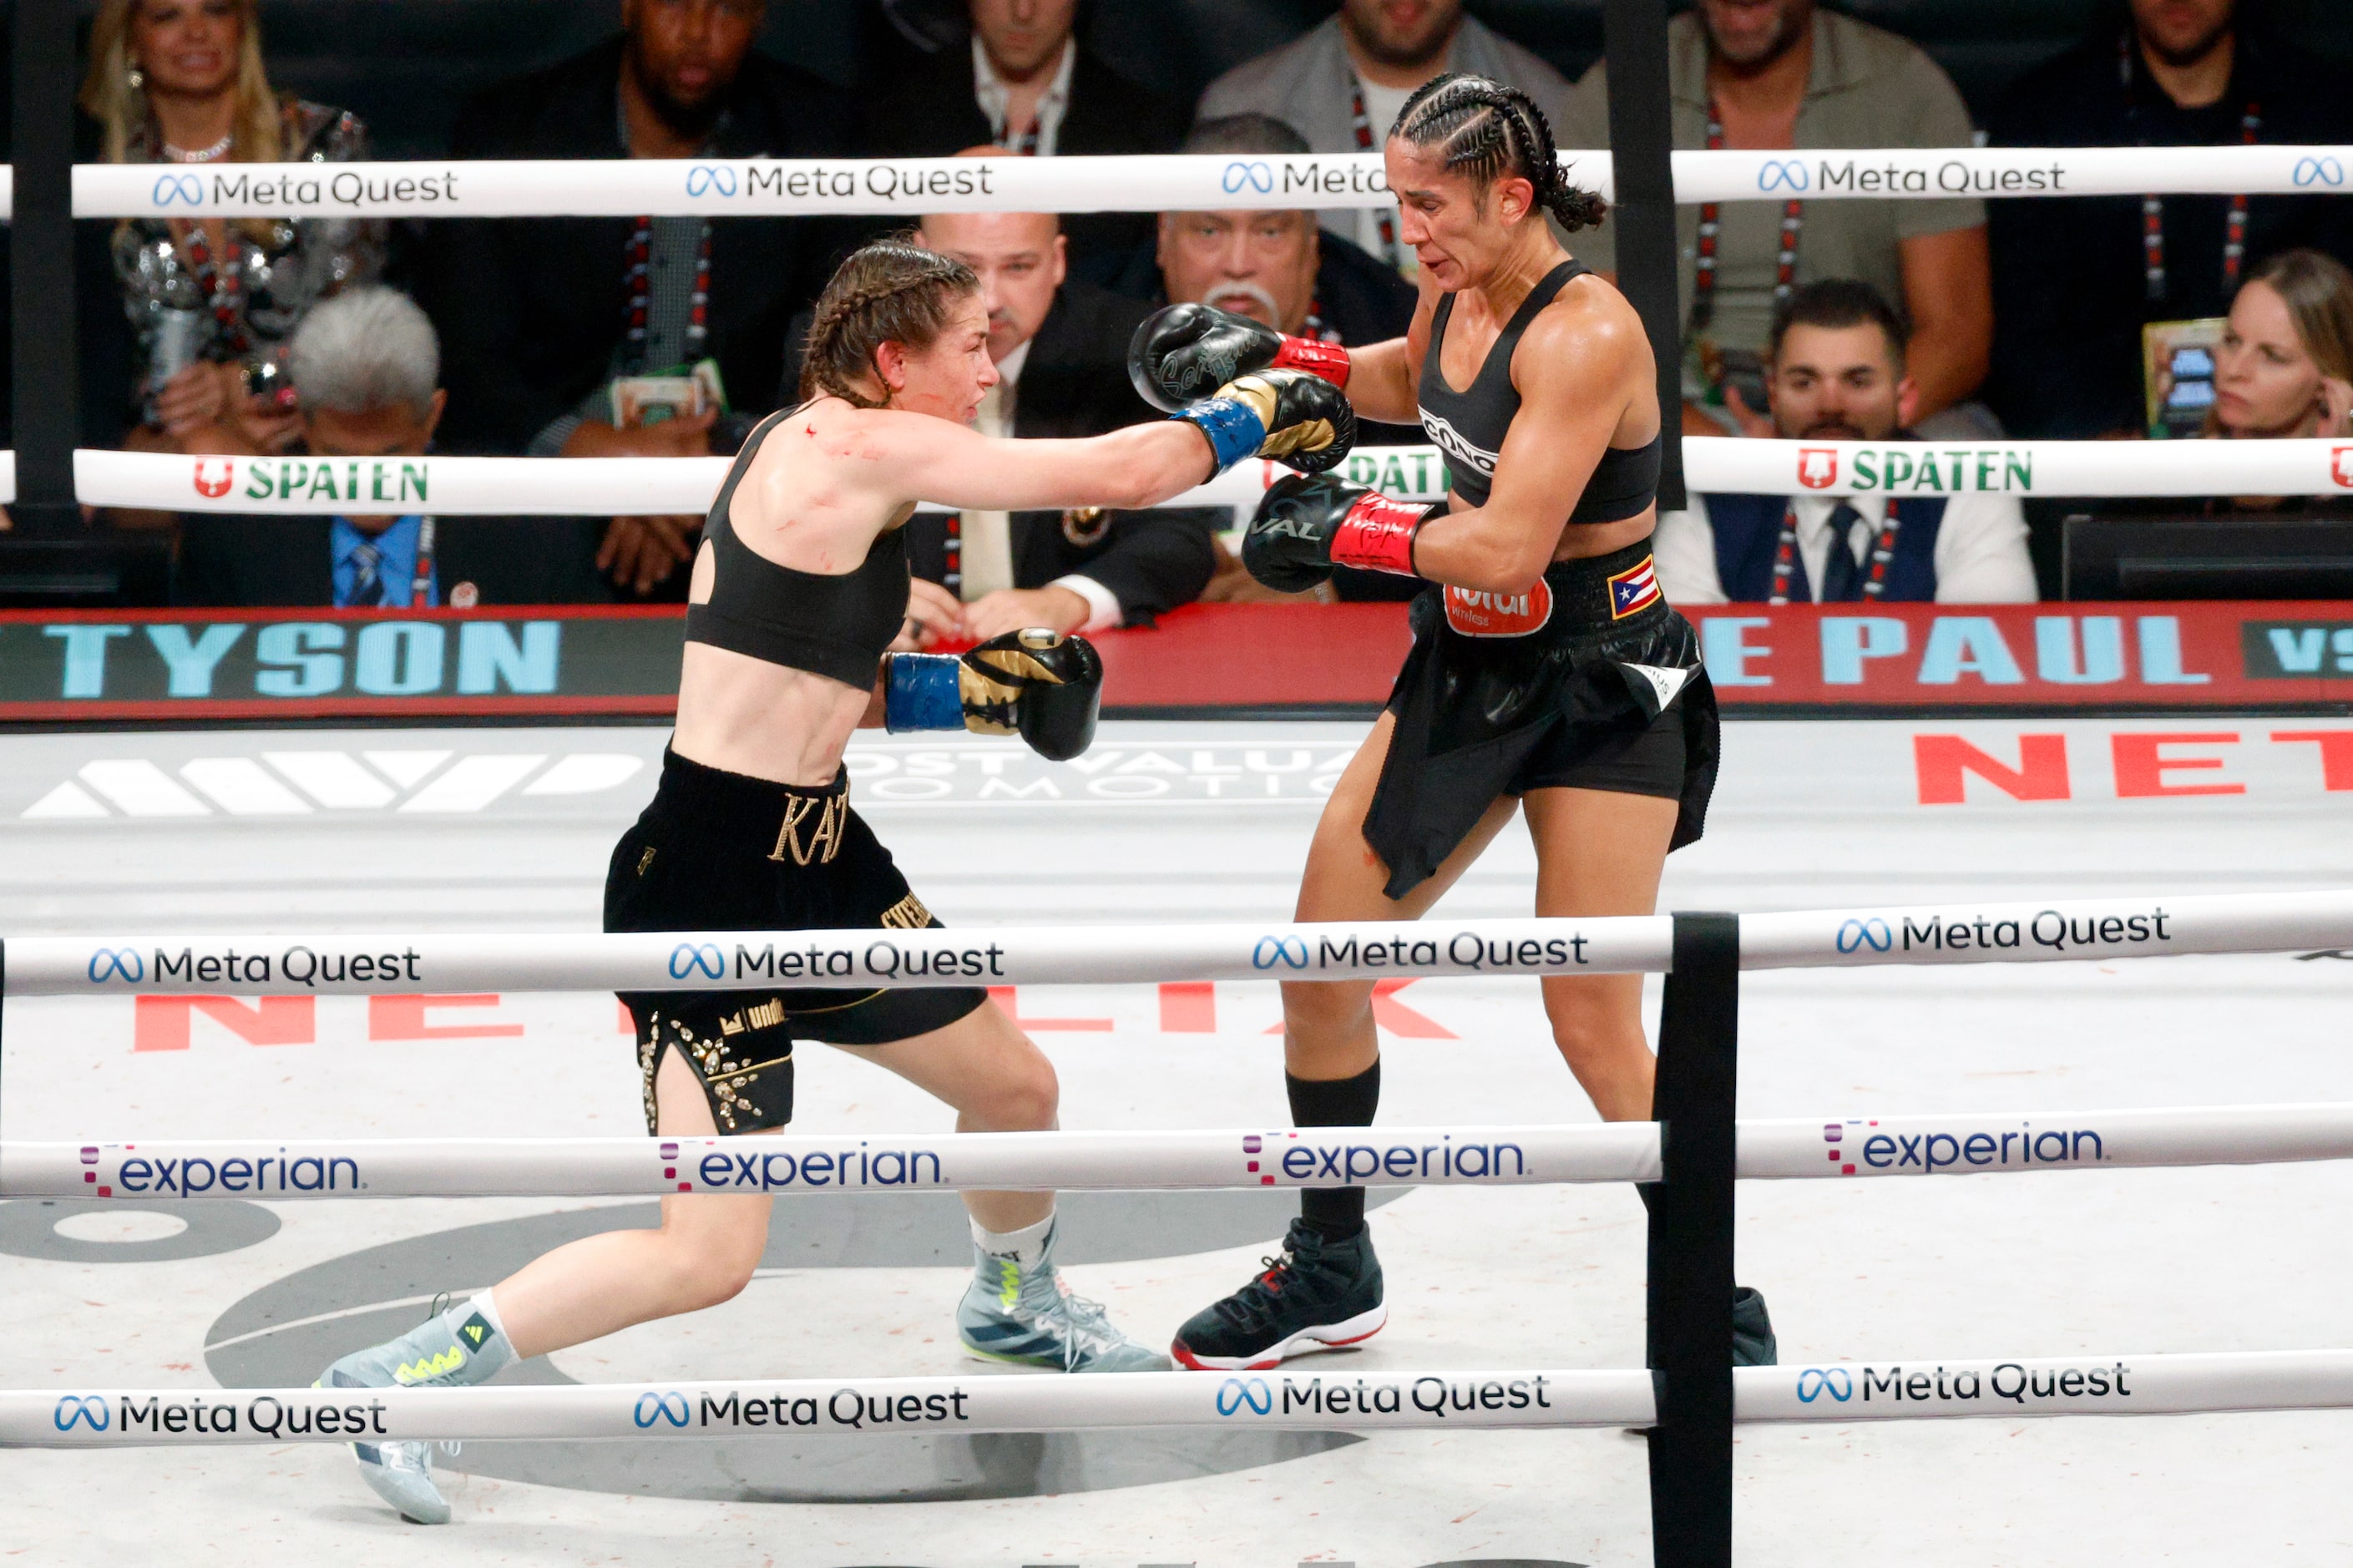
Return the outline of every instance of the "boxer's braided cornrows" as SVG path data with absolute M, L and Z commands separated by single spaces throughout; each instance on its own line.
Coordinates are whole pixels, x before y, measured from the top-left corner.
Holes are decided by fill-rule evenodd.
M 864 408 L 881 405 L 857 390 L 859 383 L 877 375 L 875 352 L 888 341 L 919 351 L 929 346 L 946 325 L 955 303 L 978 288 L 977 278 L 965 263 L 920 247 L 911 233 L 877 240 L 861 247 L 841 263 L 818 300 L 806 342 L 799 392 L 804 399 L 824 395 L 836 395 Z
M 1421 148 L 1439 148 L 1446 169 L 1463 173 L 1482 185 L 1508 172 L 1529 179 L 1538 202 L 1569 232 L 1598 226 L 1607 215 L 1608 205 L 1598 194 L 1569 184 L 1560 165 L 1551 128 L 1544 113 L 1524 91 L 1484 78 L 1462 73 L 1443 73 L 1415 91 L 1405 103 L 1389 134 Z

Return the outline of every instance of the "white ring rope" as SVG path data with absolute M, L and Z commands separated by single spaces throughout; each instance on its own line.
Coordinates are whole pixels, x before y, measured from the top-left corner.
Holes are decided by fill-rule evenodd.
M 1686 482 L 1695 492 L 1918 496 L 1992 493 L 2028 498 L 2242 495 L 2339 495 L 2353 493 L 2353 443 L 2319 438 L 2211 441 L 1820 442 L 1699 437 L 1684 438 Z M 616 458 L 206 457 L 81 449 L 75 453 L 76 495 L 85 504 L 195 512 L 325 515 L 370 507 L 459 515 L 701 515 L 708 510 L 732 458 Z M 1443 458 L 1434 447 L 1360 447 L 1339 468 L 1341 476 L 1410 501 L 1441 499 L 1448 480 Z M 1292 470 L 1264 459 L 1243 464 L 1163 505 L 1252 509 L 1268 486 Z M 0 503 L 15 499 L 13 454 L 0 482 Z
M 820 160 L 432 161 L 343 163 L 234 163 L 199 169 L 146 164 L 78 164 L 71 172 L 76 218 L 233 216 L 391 217 L 893 215 L 964 211 L 1125 211 L 1333 208 L 1387 205 L 1391 200 L 1378 153 L 1268 156 L 1196 154 Z M 2228 145 L 2155 148 L 1887 148 L 1782 152 L 1675 150 L 1671 158 L 1679 202 L 2214 194 L 2341 194 L 2353 146 Z M 1561 153 L 1572 182 L 1613 195 L 1612 156 L 1602 150 Z
M 148 1141 L 111 1143 L 0 1142 L 0 1196 L 253 1195 L 281 1197 L 562 1195 L 1006 1190 L 1225 1190 L 1347 1185 L 1480 1185 L 1658 1181 L 1662 1170 L 1655 1122 L 1428 1128 L 916 1133 L 539 1140 Z
M 1188 980 L 1334 980 L 1396 977 L 1664 973 L 1672 966 L 1671 916 L 1260 925 L 1221 924 L 643 933 L 29 937 L 6 940 L 5 995 L 301 992 L 332 994 L 562 991 L 664 991 L 773 986 L 891 987 L 1150 983 Z M 2353 891 L 2120 898 L 1795 911 L 1742 916 L 1743 969 L 2097 960 L 2353 948 Z
M 1657 1181 L 1662 1171 L 1656 1122 L 1569 1125 L 1089 1132 L 798 1134 L 729 1137 L 407 1140 L 141 1140 L 130 1142 L 0 1142 L 0 1198 L 133 1200 L 653 1195 L 996 1190 L 1252 1190 L 1342 1186 L 1500 1185 Z M 1737 1176 L 1748 1180 L 2022 1173 L 2353 1159 L 2353 1103 L 2144 1110 L 2086 1110 L 1746 1121 L 1737 1123 Z
M 1657 1420 L 1652 1373 L 1637 1370 L 1389 1371 L 1309 1369 L 1265 1373 L 1138 1373 L 1114 1377 L 878 1378 L 455 1388 L 0 1390 L 0 1447 L 86 1448 L 299 1442 L 870 1436 L 1152 1428 L 1294 1430 L 1648 1427 Z M 2353 1407 L 2353 1351 L 2319 1351 L 1877 1362 L 1734 1369 L 1734 1419 L 1744 1423 L 2137 1415 Z

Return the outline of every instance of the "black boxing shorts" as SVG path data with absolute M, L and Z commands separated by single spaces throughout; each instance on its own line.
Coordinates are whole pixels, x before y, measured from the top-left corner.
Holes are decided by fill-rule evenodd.
M 709 768 L 666 750 L 657 795 L 616 846 L 608 868 L 603 912 L 606 931 L 926 928 L 939 924 L 911 890 L 889 854 L 849 805 L 846 768 L 830 784 L 810 790 Z M 655 1080 L 663 1055 L 674 1049 L 695 1069 L 721 1133 L 746 1133 L 785 1126 L 793 1114 L 793 1042 L 802 1038 L 842 1046 L 878 1046 L 934 1031 L 968 1016 L 987 998 L 978 988 L 856 990 L 764 988 L 619 994 L 635 1021 L 648 1130 L 656 1131 Z
M 1547 787 L 1574 787 L 1675 799 L 1680 806 L 1672 848 L 1701 837 L 1720 751 L 1717 709 L 1691 625 L 1664 601 L 1647 541 L 1599 557 L 1554 563 L 1528 594 L 1501 596 L 1433 585 L 1416 600 L 1410 613 L 1415 639 L 1387 705 L 1395 721 L 1388 753 L 1362 831 L 1390 870 L 1386 895 L 1398 899 L 1430 877 L 1498 798 Z

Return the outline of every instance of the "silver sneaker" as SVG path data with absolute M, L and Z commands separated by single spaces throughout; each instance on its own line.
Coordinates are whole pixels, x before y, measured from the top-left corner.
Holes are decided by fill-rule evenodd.
M 404 1441 L 375 1445 L 353 1445 L 362 1476 L 372 1490 L 405 1518 L 420 1524 L 434 1525 L 448 1523 L 452 1510 L 431 1477 L 431 1452 L 436 1445 L 426 1441 Z M 442 1445 L 454 1451 L 456 1445 Z
M 1073 1373 L 1152 1372 L 1172 1370 L 1168 1356 L 1132 1341 L 1112 1324 L 1103 1304 L 1071 1294 L 1053 1266 L 1051 1236 L 1038 1268 L 1024 1270 L 1015 1261 L 976 1251 L 976 1271 L 956 1310 L 959 1339 L 969 1352 L 983 1359 Z

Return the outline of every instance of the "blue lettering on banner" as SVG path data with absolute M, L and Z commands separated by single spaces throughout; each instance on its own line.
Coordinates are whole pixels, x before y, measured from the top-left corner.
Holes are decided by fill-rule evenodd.
M 1295 969 L 1306 969 L 1310 959 L 1303 938 L 1269 936 L 1260 939 L 1253 950 L 1252 963 L 1254 968 L 1262 971 L 1271 968 L 1279 962 Z
M 2333 156 L 2307 156 L 2298 159 L 2293 172 L 2293 183 L 2299 187 L 2308 186 L 2316 183 L 2335 186 L 2342 185 L 2345 177 L 2342 163 Z
M 1269 1415 L 1272 1407 L 1272 1391 L 1262 1379 L 1253 1378 L 1228 1378 L 1220 1387 L 1216 1397 L 1216 1406 L 1219 1416 L 1231 1416 L 1246 1406 L 1256 1415 Z
M 93 1432 L 108 1431 L 112 1424 L 111 1408 L 104 1395 L 67 1395 L 60 1396 L 53 1413 L 53 1425 L 58 1432 L 69 1431 L 77 1423 L 85 1425 Z
M 1849 954 L 1866 945 L 1873 952 L 1883 952 L 1890 951 L 1893 943 L 1893 934 L 1885 921 L 1878 917 L 1864 919 L 1848 919 L 1841 923 L 1836 940 L 1837 951 L 1841 954 Z
M 1852 1376 L 1845 1368 L 1817 1369 L 1808 1368 L 1799 1373 L 1797 1384 L 1798 1397 L 1801 1403 L 1812 1404 L 1827 1392 L 1835 1402 L 1844 1403 L 1852 1399 L 1853 1388 Z
M 1767 160 L 1760 168 L 1758 175 L 1758 189 L 1767 193 L 1784 186 L 1794 193 L 1808 190 L 1810 181 L 1807 165 L 1801 161 Z
M 101 948 L 93 953 L 88 967 L 89 979 L 94 984 L 101 984 L 117 977 L 130 983 L 137 983 L 144 978 L 144 962 L 136 952 L 127 949 Z
M 1270 165 L 1262 162 L 1237 162 L 1229 163 L 1223 172 L 1221 184 L 1225 194 L 1235 194 L 1247 184 L 1263 194 L 1271 194 L 1273 187 L 1273 175 Z
M 169 207 L 178 201 L 193 207 L 200 205 L 203 200 L 203 187 L 199 178 L 192 174 L 173 174 L 168 173 L 158 176 L 152 192 L 152 200 L 157 207 Z
M 728 165 L 696 164 L 690 167 L 686 178 L 686 194 L 691 198 L 714 194 L 725 197 L 737 195 L 738 184 L 735 170 Z
M 672 979 L 684 979 L 691 972 L 699 971 L 711 980 L 717 981 L 723 979 L 725 966 L 724 960 L 718 948 L 711 944 L 681 943 L 673 949 L 669 960 L 669 973 Z
M 788 1152 L 749 1153 L 708 1152 L 701 1158 L 695 1173 L 704 1189 L 769 1191 L 801 1186 L 882 1187 L 947 1184 L 940 1154 L 936 1151 L 917 1149 L 873 1151 L 862 1142 L 857 1150 L 807 1152 L 797 1157 Z
M 690 1422 L 690 1408 L 684 1394 L 675 1391 L 644 1393 L 638 1397 L 633 1414 L 634 1424 L 640 1429 L 650 1427 L 658 1420 L 667 1420 L 675 1427 L 684 1428 Z

